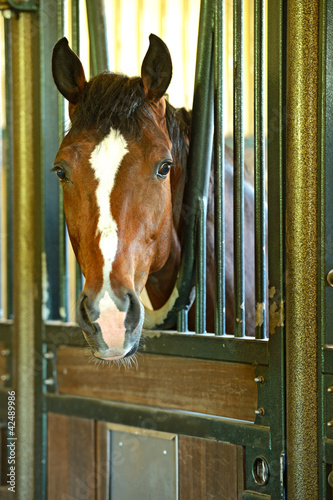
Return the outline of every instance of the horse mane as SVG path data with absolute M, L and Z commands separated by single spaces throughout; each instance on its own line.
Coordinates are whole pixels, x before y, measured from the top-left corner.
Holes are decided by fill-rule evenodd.
M 72 117 L 72 123 L 70 134 L 75 134 L 85 130 L 95 130 L 98 136 L 102 138 L 109 133 L 110 128 L 117 130 L 128 140 L 139 140 L 142 135 L 142 128 L 154 120 L 152 110 L 147 102 L 141 77 L 130 77 L 117 73 L 103 72 L 86 83 L 77 107 Z M 191 113 L 184 108 L 176 109 L 166 100 L 166 122 L 176 161 L 180 165 L 186 168 L 191 119 Z

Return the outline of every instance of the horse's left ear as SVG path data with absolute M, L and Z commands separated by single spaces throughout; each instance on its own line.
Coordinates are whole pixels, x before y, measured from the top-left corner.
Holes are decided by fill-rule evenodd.
M 160 38 L 153 34 L 152 33 L 149 37 L 150 44 L 148 50 L 142 63 L 141 71 L 141 75 L 146 96 L 148 100 L 157 103 L 164 95 L 170 83 L 172 75 L 172 63 L 169 51 L 165 43 Z

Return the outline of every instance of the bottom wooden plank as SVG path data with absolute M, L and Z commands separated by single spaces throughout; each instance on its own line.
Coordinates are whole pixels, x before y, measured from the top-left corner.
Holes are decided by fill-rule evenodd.
M 95 450 L 95 421 L 79 418 L 53 414 L 48 414 L 48 443 L 47 496 L 48 500 L 71 500 L 75 499 L 86 500 L 96 500 Z
M 244 488 L 244 454 L 243 447 L 225 443 L 209 440 L 179 436 L 178 444 L 179 448 L 179 500 L 212 500 L 216 499 L 223 500 L 234 500 L 241 499 Z

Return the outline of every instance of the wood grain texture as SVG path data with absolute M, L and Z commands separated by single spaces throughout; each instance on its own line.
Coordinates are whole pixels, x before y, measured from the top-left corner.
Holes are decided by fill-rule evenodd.
M 241 500 L 244 489 L 244 451 L 242 447 L 231 444 L 202 439 L 179 436 L 178 444 L 179 450 L 179 500 L 237 500 Z
M 49 413 L 48 416 L 48 473 L 47 488 L 48 500 L 69 499 L 79 498 L 83 500 L 96 500 L 95 448 L 95 425 L 94 421 L 75 417 L 71 417 Z
M 152 355 L 148 354 L 138 357 L 138 368 L 133 367 L 127 368 L 110 365 L 104 365 L 98 366 L 88 363 L 83 350 L 75 347 L 61 346 L 58 351 L 58 358 L 57 367 L 59 392 L 63 393 L 102 398 L 119 401 L 149 405 L 195 412 L 245 420 L 253 422 L 257 405 L 257 388 L 254 381 L 255 375 L 253 366 L 248 365 L 170 356 Z

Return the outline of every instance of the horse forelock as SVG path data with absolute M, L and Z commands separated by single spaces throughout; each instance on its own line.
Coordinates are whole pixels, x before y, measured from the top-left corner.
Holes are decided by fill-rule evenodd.
M 152 113 L 146 101 L 143 85 L 140 77 L 131 78 L 125 75 L 114 73 L 104 72 L 93 78 L 86 84 L 81 96 L 77 107 L 72 117 L 72 125 L 70 133 L 77 133 L 83 130 L 95 130 L 101 138 L 109 134 L 110 129 L 117 130 L 127 139 L 135 140 L 140 138 L 143 125 L 147 120 L 152 122 L 153 118 Z
M 123 74 L 104 72 L 87 82 L 76 109 L 72 117 L 72 126 L 69 134 L 77 134 L 83 131 L 95 130 L 100 140 L 107 136 L 111 129 L 119 131 L 127 140 L 140 140 L 143 128 L 149 126 L 154 120 L 153 111 L 146 99 L 141 77 L 129 77 Z M 167 100 L 166 105 L 166 123 L 176 161 L 179 165 L 186 168 L 191 122 L 191 113 L 184 108 L 176 109 Z

